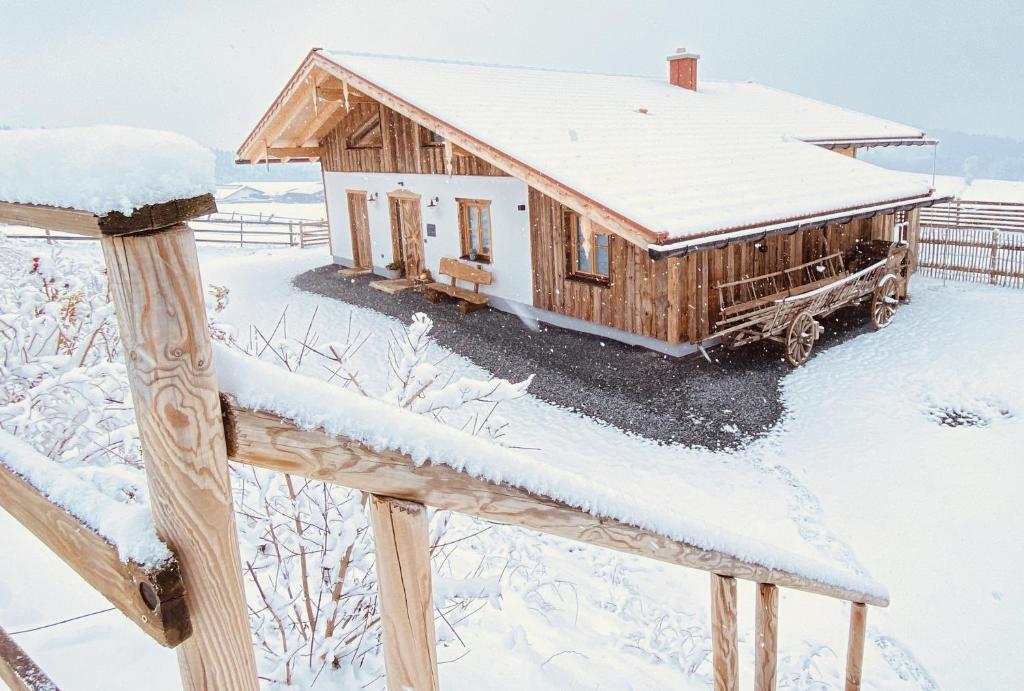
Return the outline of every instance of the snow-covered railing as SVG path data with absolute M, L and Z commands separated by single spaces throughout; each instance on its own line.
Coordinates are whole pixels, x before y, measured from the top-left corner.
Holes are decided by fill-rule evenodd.
M 177 562 L 165 545 L 157 539 L 147 507 L 126 505 L 111 499 L 88 482 L 74 475 L 10 434 L 0 431 L 0 507 L 25 526 L 50 549 L 146 633 L 163 645 L 173 648 L 190 636 L 191 628 L 183 596 L 184 590 Z
M 370 494 L 380 575 L 380 597 L 389 688 L 437 689 L 426 512 L 428 506 L 518 526 L 630 554 L 706 571 L 711 573 L 713 648 L 716 688 L 735 690 L 738 678 L 736 578 L 757 582 L 756 627 L 756 689 L 774 689 L 777 648 L 778 587 L 786 587 L 852 602 L 848 675 L 851 690 L 859 687 L 867 605 L 887 606 L 889 597 L 883 586 L 817 561 L 752 542 L 689 517 L 651 507 L 624 488 L 612 490 L 560 471 L 557 463 L 546 463 L 404 410 L 217 346 L 215 352 L 229 457 L 237 462 L 342 485 Z

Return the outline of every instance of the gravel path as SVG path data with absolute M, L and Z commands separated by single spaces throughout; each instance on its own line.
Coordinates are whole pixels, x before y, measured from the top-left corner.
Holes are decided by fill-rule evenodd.
M 543 400 L 581 412 L 633 433 L 660 441 L 713 448 L 734 447 L 770 431 L 784 412 L 778 390 L 779 379 L 791 370 L 782 359 L 781 348 L 774 344 L 753 344 L 731 353 L 720 347 L 709 352 L 711 363 L 699 354 L 678 359 L 614 341 L 546 325 L 533 332 L 514 315 L 487 308 L 462 318 L 454 302 L 432 304 L 420 293 L 406 291 L 392 296 L 369 287 L 371 275 L 353 279 L 339 276 L 336 265 L 327 265 L 301 274 L 292 281 L 300 289 L 381 312 L 406 322 L 414 312 L 425 312 L 435 323 L 432 335 L 440 343 L 500 377 L 517 380 L 536 373 L 530 392 Z M 848 308 L 824 320 L 825 332 L 816 346 L 816 353 L 869 329 L 865 308 Z

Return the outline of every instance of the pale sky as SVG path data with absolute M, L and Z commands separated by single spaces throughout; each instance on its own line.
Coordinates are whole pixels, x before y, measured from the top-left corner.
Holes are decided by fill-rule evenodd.
M 214 2 L 129 0 L 0 0 L 0 125 L 23 126 L 117 123 L 182 131 L 205 144 L 235 150 L 311 47 L 664 76 L 665 56 L 681 45 L 701 54 L 700 77 L 752 80 L 917 126 L 1024 139 L 1024 57 L 1019 43 L 1024 30 L 1024 3 L 1020 0 L 740 0 L 733 2 L 692 2 L 685 0 L 448 0 L 441 2 L 402 0 L 219 0 Z

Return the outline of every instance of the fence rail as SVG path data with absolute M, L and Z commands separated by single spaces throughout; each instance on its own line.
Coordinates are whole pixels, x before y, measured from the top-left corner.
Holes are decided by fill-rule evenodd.
M 923 274 L 940 278 L 1013 287 L 1024 288 L 1024 204 L 962 200 L 922 209 L 920 236 L 918 247 L 918 266 Z
M 328 245 L 328 222 L 321 220 L 271 216 L 260 214 L 244 214 L 232 212 L 211 214 L 188 221 L 198 243 L 227 244 L 242 246 L 297 247 L 311 247 Z M 93 239 L 85 236 L 46 229 L 41 229 L 34 233 L 7 234 L 7 237 L 17 239 L 46 239 L 48 243 L 56 240 L 67 241 Z

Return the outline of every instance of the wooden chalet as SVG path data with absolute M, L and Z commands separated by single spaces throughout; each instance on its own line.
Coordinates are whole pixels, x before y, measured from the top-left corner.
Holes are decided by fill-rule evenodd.
M 896 299 L 904 298 L 918 232 L 918 208 L 940 201 L 924 177 L 881 169 L 856 159 L 862 147 L 934 144 L 920 130 L 755 84 L 697 81 L 698 56 L 682 51 L 668 58 L 668 79 L 568 72 L 312 50 L 238 150 L 239 162 L 321 161 L 334 262 L 385 276 L 428 280 L 470 308 L 487 303 L 500 309 L 532 312 L 539 320 L 679 355 L 723 336 L 735 343 L 754 340 L 755 332 L 736 328 L 738 315 L 761 315 L 760 308 L 859 274 L 848 262 L 862 242 L 900 243 L 909 248 L 890 269 L 898 277 Z M 876 286 L 862 282 L 810 316 L 870 297 Z M 778 328 L 763 337 L 785 340 Z

